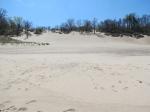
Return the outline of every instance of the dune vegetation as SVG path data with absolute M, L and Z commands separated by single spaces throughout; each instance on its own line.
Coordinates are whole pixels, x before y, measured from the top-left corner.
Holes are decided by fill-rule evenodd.
M 81 20 L 69 19 L 65 22 L 56 26 L 56 27 L 35 26 L 30 20 L 25 20 L 21 17 L 8 17 L 6 9 L 0 9 L 0 112 L 77 112 L 150 112 L 150 35 L 150 15 L 139 16 L 133 13 L 129 14 L 122 18 L 115 20 L 109 19 L 101 21 L 95 18 L 91 20 Z M 46 17 L 41 15 L 37 8 L 33 7 L 38 15 L 35 19 L 39 19 L 39 15 L 44 19 L 40 19 L 48 24 L 45 20 Z M 41 0 L 40 5 L 45 8 L 45 1 Z M 58 4 L 61 3 L 54 0 L 59 10 Z M 47 4 L 48 8 L 53 5 Z M 42 13 L 48 15 L 47 11 Z M 13 4 L 9 3 L 8 7 Z M 46 0 L 50 2 L 51 4 L 51 0 Z M 23 13 L 20 9 L 19 12 Z M 33 0 L 37 2 L 39 0 Z M 34 18 L 34 12 L 32 16 Z M 89 1 L 84 0 L 88 3 Z M 27 14 L 29 15 L 26 9 Z
M 102 21 L 99 22 L 98 19 L 94 18 L 93 20 L 83 20 L 85 21 L 79 20 L 75 21 L 74 19 L 69 19 L 65 22 L 61 24 L 56 27 L 50 28 L 52 27 L 43 27 L 45 26 L 38 27 L 36 28 L 32 26 L 32 22 L 25 20 L 21 17 L 14 17 L 12 18 L 7 16 L 7 11 L 4 9 L 0 9 L 0 35 L 11 36 L 19 36 L 25 34 L 27 39 L 31 35 L 31 31 L 32 32 L 38 35 L 45 31 L 46 30 L 54 32 L 59 32 L 60 34 L 65 33 L 69 33 L 73 31 L 81 32 L 81 33 L 85 32 L 88 33 L 93 32 L 94 34 L 97 32 L 103 32 L 107 35 L 112 35 L 113 37 L 124 36 L 124 35 L 137 38 L 141 38 L 145 36 L 142 35 L 150 35 L 150 15 L 145 15 L 141 16 L 141 17 L 133 13 L 129 14 L 128 14 L 123 18 L 117 19 L 119 20 L 114 19 L 114 20 L 109 19 Z

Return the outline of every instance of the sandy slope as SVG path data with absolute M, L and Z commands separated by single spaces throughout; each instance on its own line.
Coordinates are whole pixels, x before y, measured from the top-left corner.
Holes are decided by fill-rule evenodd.
M 35 112 L 50 112 L 48 111 L 57 112 L 150 112 L 150 52 L 149 39 L 147 38 L 138 40 L 125 37 L 126 38 L 108 38 L 110 37 L 102 38 L 105 36 L 99 37 L 91 35 L 82 35 L 75 33 L 67 35 L 62 34 L 62 35 L 50 33 L 46 33 L 40 36 L 33 36 L 24 41 L 49 42 L 50 46 L 40 46 L 10 45 L 0 46 L 0 110 L 3 112 L 16 112 L 20 111 Z M 23 37 L 20 39 L 24 40 Z

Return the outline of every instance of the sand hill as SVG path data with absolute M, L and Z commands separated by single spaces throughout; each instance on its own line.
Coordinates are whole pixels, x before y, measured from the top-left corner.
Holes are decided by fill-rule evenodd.
M 29 42 L 46 42 L 50 44 L 46 46 L 38 45 L 0 45 L 0 112 L 16 112 L 20 111 L 31 112 L 102 112 L 150 112 L 150 41 L 150 37 L 146 37 L 142 39 L 136 39 L 128 37 L 118 38 L 108 37 L 103 34 L 99 34 L 99 37 L 93 35 L 81 34 L 74 32 L 70 34 L 60 34 L 48 32 L 38 36 L 33 35 L 27 39 L 23 36 L 19 38 L 15 37 L 13 38 Z

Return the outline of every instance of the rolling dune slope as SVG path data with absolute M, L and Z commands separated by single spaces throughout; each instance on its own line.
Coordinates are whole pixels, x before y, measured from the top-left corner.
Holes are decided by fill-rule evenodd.
M 82 35 L 75 32 L 67 35 L 63 34 L 57 34 L 49 32 L 38 36 L 33 35 L 28 40 L 24 40 L 24 37 L 16 38 L 23 41 L 36 42 L 47 42 L 51 44 L 47 46 L 17 45 L 1 45 L 0 48 L 0 112 L 16 112 L 20 111 L 33 112 L 46 112 L 50 111 L 57 112 L 150 112 L 150 53 L 149 36 L 138 40 L 127 37 L 121 38 L 117 38 L 107 37 L 103 34 L 99 37 L 92 35 Z

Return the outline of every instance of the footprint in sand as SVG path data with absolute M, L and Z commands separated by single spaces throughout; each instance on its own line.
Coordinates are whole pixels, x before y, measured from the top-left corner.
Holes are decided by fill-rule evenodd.
M 99 85 L 98 84 L 93 82 L 94 89 L 97 90 L 99 89 Z
M 28 91 L 28 88 L 25 88 L 25 91 Z
M 143 82 L 144 81 L 138 80 L 137 80 L 141 85 Z
M 38 110 L 37 112 L 41 112 L 43 111 Z
M 96 86 L 93 88 L 96 90 L 99 88 Z
M 36 100 L 32 100 L 28 102 L 25 104 L 29 104 L 37 102 Z
M 62 112 L 73 112 L 77 111 L 73 108 L 69 108 L 71 109 L 68 109 Z
M 113 89 L 111 90 L 114 92 L 119 92 L 117 90 Z
M 129 87 L 124 87 L 123 90 L 125 90 L 129 89 Z
M 17 88 L 17 90 L 21 90 L 21 88 Z
M 122 84 L 122 81 L 120 80 L 117 82 L 120 84 Z
M 95 67 L 92 68 L 99 71 L 103 71 L 103 69 L 99 67 L 95 66 Z
M 0 104 L 0 109 L 3 108 L 5 108 L 6 105 L 11 103 L 11 101 L 4 101 L 4 102 Z
M 100 87 L 101 91 L 102 90 L 106 89 L 104 87 Z
M 115 85 L 110 86 L 113 88 L 115 88 Z
M 11 106 L 11 108 L 10 106 L 8 110 L 12 111 L 16 111 L 17 109 L 17 107 L 13 106 Z
M 29 109 L 25 107 L 22 107 L 17 110 L 19 111 L 27 111 Z
M 12 111 L 16 111 L 17 109 L 15 106 L 11 106 L 3 109 L 0 109 L 0 112 L 5 112 Z M 4 105 L 4 107 L 5 107 L 5 106 Z

